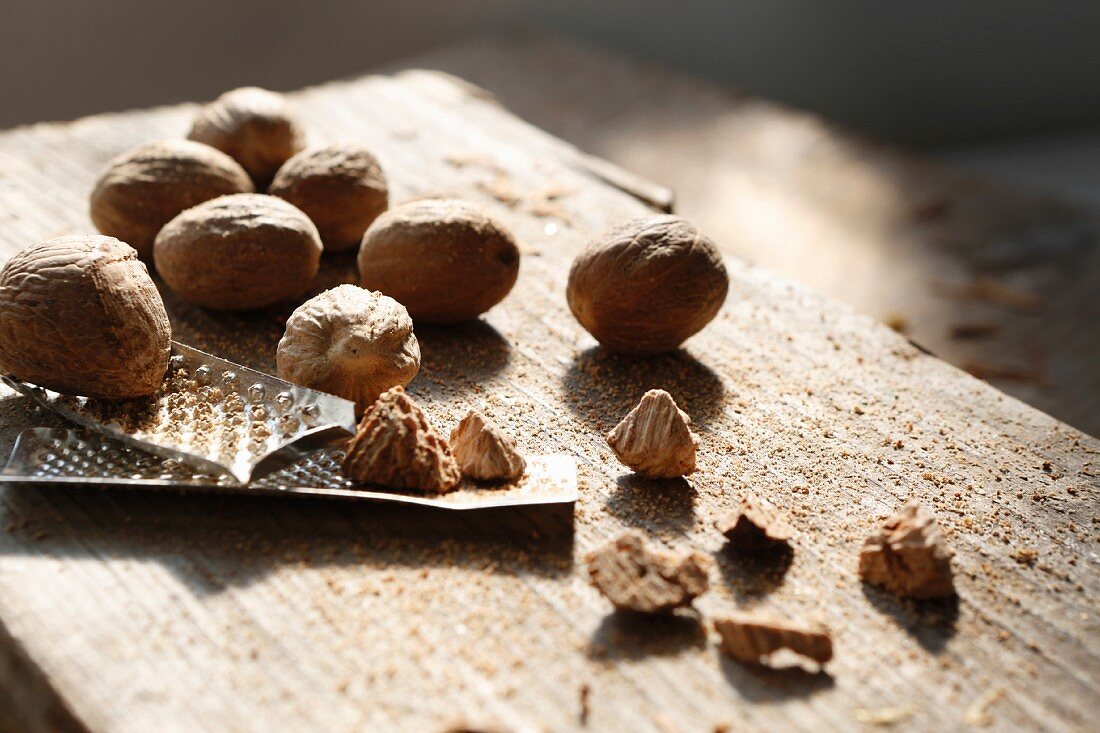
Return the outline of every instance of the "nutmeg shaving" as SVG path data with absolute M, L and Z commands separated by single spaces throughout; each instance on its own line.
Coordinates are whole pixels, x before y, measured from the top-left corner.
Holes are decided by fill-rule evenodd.
M 897 595 L 920 599 L 947 597 L 955 594 L 950 560 L 954 553 L 946 544 L 934 518 L 915 501 L 909 501 L 900 513 L 886 521 L 875 533 L 868 537 L 860 553 L 859 574 L 865 582 L 882 587 Z
M 706 556 L 695 552 L 683 556 L 649 548 L 638 532 L 626 532 L 615 540 L 586 557 L 592 584 L 620 610 L 648 613 L 667 612 L 687 605 L 709 588 L 708 568 L 710 564 Z
M 343 473 L 355 482 L 375 484 L 398 489 L 416 489 L 434 493 L 446 493 L 455 487 L 461 479 L 459 468 L 446 442 L 429 423 L 424 413 L 400 386 L 387 391 L 365 412 L 354 438 L 349 442 L 342 465 Z
M 736 613 L 715 619 L 714 625 L 721 638 L 720 650 L 741 662 L 751 664 L 766 662 L 770 656 L 781 649 L 785 649 L 821 664 L 828 662 L 833 656 L 832 640 L 828 629 L 818 624 L 803 625 L 767 616 L 741 613 Z
M 717 529 L 726 536 L 729 546 L 737 550 L 747 552 L 759 552 L 786 544 L 794 535 L 794 531 L 773 503 L 748 492 L 741 500 L 736 508 L 725 517 L 716 522 Z
M 698 437 L 690 431 L 690 417 L 679 409 L 670 394 L 663 390 L 649 390 L 637 405 L 607 436 L 607 442 L 622 463 L 644 477 L 657 479 L 683 476 L 694 472 L 696 468 L 695 459 Z
M 494 423 L 479 412 L 471 410 L 452 431 L 450 437 L 451 448 L 463 474 L 471 479 L 488 481 L 514 479 L 522 475 L 526 467 L 525 459 L 518 452 L 515 440 L 504 432 Z

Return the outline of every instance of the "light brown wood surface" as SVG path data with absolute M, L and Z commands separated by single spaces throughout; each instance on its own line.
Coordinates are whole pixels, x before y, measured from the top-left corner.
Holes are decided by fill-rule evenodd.
M 418 328 L 425 366 L 410 388 L 444 431 L 475 404 L 513 433 L 526 451 L 573 453 L 581 466 L 581 497 L 574 511 L 509 511 L 469 517 L 364 504 L 0 487 L 0 725 L 14 729 L 107 731 L 440 730 L 452 722 L 522 731 L 583 730 L 582 691 L 587 689 L 587 729 L 624 731 L 853 730 L 869 715 L 900 714 L 894 730 L 954 730 L 981 719 L 973 706 L 987 699 L 991 729 L 1088 730 L 1100 672 L 1096 609 L 1098 461 L 1100 443 L 924 353 L 874 319 L 730 256 L 730 298 L 716 321 L 675 355 L 630 361 L 602 354 L 569 314 L 563 294 L 568 266 L 578 248 L 609 224 L 653 210 L 627 188 L 659 201 L 660 189 L 606 169 L 511 115 L 476 89 L 436 73 L 411 72 L 326 85 L 293 95 L 315 141 L 357 139 L 378 151 L 396 200 L 451 193 L 482 202 L 524 243 L 521 273 L 515 291 L 481 321 L 449 329 Z M 97 172 L 110 157 L 139 142 L 184 134 L 194 107 L 186 105 L 20 129 L 0 134 L 0 250 L 6 256 L 47 236 L 90 229 L 85 202 Z M 649 620 L 620 617 L 588 584 L 582 556 L 627 528 L 638 528 L 659 545 L 714 554 L 713 588 L 696 603 L 699 614 Z M 861 585 L 856 574 L 858 548 L 872 527 L 912 496 L 921 499 L 940 519 L 956 553 L 957 602 L 914 605 Z M 669 389 L 701 434 L 700 471 L 688 481 L 648 482 L 631 476 L 611 458 L 602 436 L 649 387 Z M 824 675 L 751 669 L 720 657 L 707 618 L 734 608 L 759 609 L 832 626 L 837 656 Z M 286 309 L 231 316 L 202 312 L 165 293 L 177 338 L 254 367 L 270 369 Z M 799 533 L 791 554 L 751 563 L 725 553 L 713 522 L 748 488 L 787 509 Z M 6 447 L 18 427 L 52 421 L 10 396 L 1 405 Z M 349 259 L 328 266 L 324 282 L 350 277 Z
M 886 322 L 898 324 L 910 337 L 945 360 L 990 378 L 998 387 L 1091 434 L 1100 435 L 1100 236 L 1100 218 L 1093 212 L 954 170 L 924 158 L 863 138 L 816 116 L 606 50 L 555 37 L 477 40 L 412 59 L 416 65 L 450 71 L 489 90 L 518 115 L 593 153 L 675 189 L 677 211 L 693 220 L 727 251 L 775 270 Z M 1018 296 L 1015 303 L 967 287 L 976 282 L 992 282 Z M 960 338 L 959 327 L 982 326 Z

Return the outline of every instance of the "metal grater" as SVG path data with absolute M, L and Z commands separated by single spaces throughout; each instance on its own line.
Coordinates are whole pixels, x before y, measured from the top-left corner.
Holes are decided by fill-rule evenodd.
M 146 453 L 127 444 L 87 430 L 36 428 L 20 432 L 6 467 L 0 473 L 1 483 L 20 485 L 95 488 L 103 487 L 214 492 L 236 494 L 315 496 L 428 506 L 457 510 L 572 503 L 577 499 L 576 461 L 569 455 L 530 456 L 527 460 L 527 471 L 520 480 L 502 485 L 483 485 L 464 480 L 455 490 L 441 495 L 399 493 L 372 487 L 358 487 L 343 477 L 339 467 L 344 452 L 338 447 L 321 448 L 300 456 L 294 462 L 244 485 L 223 473 L 197 473 L 174 458 L 164 458 Z
M 160 457 L 174 460 L 205 474 L 223 475 L 229 480 L 245 484 L 297 459 L 312 450 L 355 433 L 355 413 L 352 401 L 295 385 L 270 375 L 219 358 L 174 341 L 163 389 L 150 399 L 111 401 L 64 395 L 3 375 L 4 383 L 73 422 Z

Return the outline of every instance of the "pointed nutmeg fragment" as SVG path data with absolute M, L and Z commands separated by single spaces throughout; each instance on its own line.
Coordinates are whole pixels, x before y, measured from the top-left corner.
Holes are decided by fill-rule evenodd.
M 752 553 L 765 551 L 786 544 L 794 535 L 794 531 L 776 506 L 769 501 L 746 492 L 735 509 L 715 523 L 716 528 L 726 536 L 729 546 L 735 550 Z
M 912 499 L 903 508 L 900 513 L 888 520 L 866 540 L 860 553 L 859 574 L 865 582 L 882 587 L 896 595 L 919 599 L 955 596 L 952 577 L 951 558 L 954 553 L 946 544 L 934 517 Z
M 451 448 L 463 475 L 475 480 L 490 481 L 514 479 L 522 475 L 526 468 L 526 461 L 517 449 L 516 441 L 504 432 L 493 422 L 479 412 L 472 409 L 450 433 Z
M 639 403 L 607 436 L 607 442 L 622 463 L 644 477 L 656 479 L 680 477 L 696 471 L 695 459 L 698 437 L 690 431 L 690 417 L 678 408 L 670 394 L 663 390 L 649 390 Z
M 626 532 L 612 542 L 590 554 L 586 559 L 591 582 L 618 610 L 646 613 L 663 613 L 689 604 L 709 588 L 709 558 L 698 552 L 682 555 L 651 549 L 638 532 Z
M 385 391 L 364 414 L 356 434 L 348 444 L 342 466 L 344 474 L 355 482 L 375 484 L 398 489 L 414 489 L 441 494 L 452 490 L 461 480 L 459 468 L 447 443 L 430 424 L 423 412 L 400 386 Z

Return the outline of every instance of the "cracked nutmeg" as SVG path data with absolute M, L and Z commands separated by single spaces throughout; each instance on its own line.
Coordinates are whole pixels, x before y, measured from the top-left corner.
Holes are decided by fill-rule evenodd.
M 744 552 L 759 552 L 787 544 L 794 535 L 794 531 L 775 505 L 765 499 L 756 496 L 750 492 L 745 494 L 736 507 L 727 515 L 716 522 L 716 528 L 727 538 L 729 547 Z
M 866 540 L 860 553 L 859 574 L 865 582 L 882 587 L 896 595 L 918 599 L 947 597 L 955 595 L 952 576 L 951 559 L 954 553 L 947 545 L 933 516 L 914 500 L 910 500 L 899 513 L 888 520 Z
M 515 439 L 506 434 L 494 423 L 479 412 L 471 410 L 451 432 L 450 441 L 451 448 L 463 474 L 474 480 L 491 481 L 515 479 L 522 475 L 526 468 L 526 461 L 518 451 Z
M 822 665 L 832 659 L 833 651 L 831 636 L 827 628 L 818 624 L 805 625 L 758 614 L 735 613 L 714 619 L 714 625 L 721 638 L 720 650 L 738 661 L 749 664 L 765 663 L 776 652 L 785 649 Z
M 285 162 L 305 147 L 305 137 L 302 126 L 285 98 L 280 94 L 257 87 L 244 87 L 225 92 L 214 101 L 202 107 L 193 122 L 188 138 L 221 150 L 240 163 L 261 191 L 268 185 L 280 167 Z
M 696 453 L 698 438 L 690 429 L 690 417 L 678 408 L 670 394 L 663 390 L 649 390 L 638 404 L 606 437 L 607 442 L 622 463 L 644 477 L 655 479 L 680 477 L 696 471 Z
M 399 386 L 388 390 L 365 412 L 355 435 L 348 444 L 342 466 L 345 476 L 358 483 L 373 484 L 398 489 L 411 489 L 440 494 L 451 491 L 461 480 L 460 470 L 446 441 L 436 432 L 419 406 Z
M 709 560 L 705 555 L 695 552 L 683 555 L 648 548 L 640 533 L 631 531 L 624 534 L 591 554 L 586 558 L 592 584 L 619 610 L 646 613 L 663 613 L 688 605 L 709 588 Z
M 132 247 L 112 237 L 96 235 L 62 236 L 30 247 L 14 255 L 0 271 L 0 370 L 20 379 L 61 393 L 108 399 L 147 397 L 160 389 L 169 363 L 171 330 L 165 306 L 147 270 Z
M 728 291 L 729 279 L 718 248 L 690 223 L 673 215 L 655 215 L 634 220 L 609 230 L 580 253 L 571 267 L 567 288 L 567 298 L 571 311 L 583 327 L 604 347 L 612 351 L 630 354 L 649 355 L 672 351 L 708 324 L 720 310 Z
M 408 385 L 419 370 L 421 353 L 408 313 L 401 304 L 389 297 L 349 284 L 343 284 L 315 296 L 298 307 L 287 321 L 284 334 L 278 345 L 276 359 L 279 376 L 296 384 L 326 392 L 354 401 L 358 412 L 364 412 L 388 388 Z

